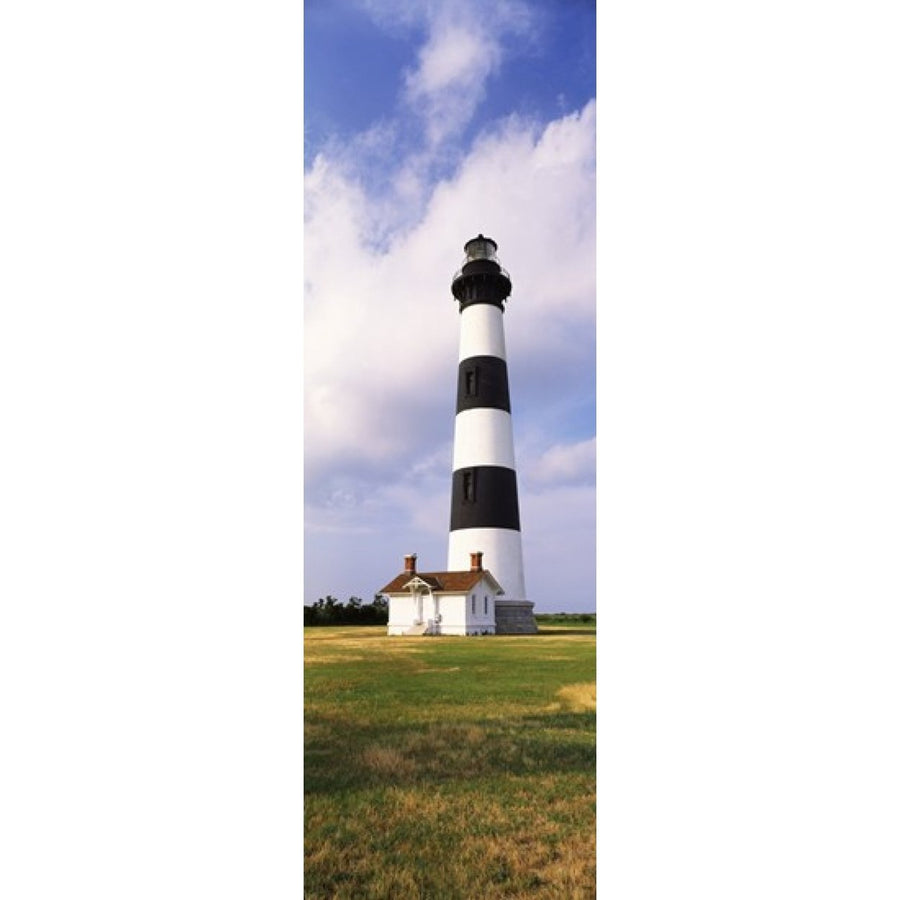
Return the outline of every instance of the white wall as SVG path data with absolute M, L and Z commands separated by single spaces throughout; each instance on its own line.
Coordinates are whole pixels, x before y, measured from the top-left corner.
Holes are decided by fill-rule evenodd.
M 483 568 L 488 569 L 504 590 L 506 599 L 526 600 L 521 537 L 521 532 L 510 529 L 488 528 L 472 528 L 451 531 L 449 537 L 447 570 L 464 570 L 470 567 L 470 552 L 483 551 Z
M 440 620 L 440 633 L 447 635 L 462 635 L 485 632 L 494 633 L 495 628 L 494 609 L 495 597 L 485 579 L 481 579 L 472 590 L 466 594 L 440 595 L 435 597 L 425 594 L 422 598 L 422 611 L 421 622 L 426 623 L 435 618 L 435 599 Z M 417 598 L 409 593 L 389 596 L 389 611 L 388 636 L 402 635 L 410 628 L 419 623 Z M 476 598 L 475 611 L 473 615 L 471 598 L 474 592 Z M 484 596 L 488 595 L 488 613 L 484 612 Z
M 452 467 L 454 471 L 461 468 L 482 465 L 491 465 L 502 466 L 515 470 L 515 462 L 511 414 L 507 411 L 493 408 L 478 407 L 462 411 L 456 415 L 455 422 Z
M 441 625 L 441 631 L 445 634 L 469 634 L 485 632 L 493 633 L 495 629 L 494 608 L 495 597 L 485 580 L 481 580 L 471 591 L 463 595 L 454 595 L 442 598 L 443 619 Z M 484 613 L 484 595 L 488 595 L 488 614 Z M 475 613 L 472 613 L 472 596 L 474 592 L 476 598 Z
M 502 312 L 498 307 L 484 302 L 467 307 L 461 314 L 459 361 L 475 356 L 488 355 L 506 360 L 506 354 Z
M 416 598 L 408 594 L 396 596 L 389 596 L 389 612 L 388 635 L 396 635 L 401 634 L 415 623 L 417 608 Z

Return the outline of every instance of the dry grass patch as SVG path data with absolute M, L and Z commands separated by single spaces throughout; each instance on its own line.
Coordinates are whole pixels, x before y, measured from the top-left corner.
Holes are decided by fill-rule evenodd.
M 560 689 L 556 695 L 561 703 L 557 705 L 570 712 L 587 712 L 596 710 L 596 682 L 586 682 L 567 685 Z
M 407 779 L 413 775 L 416 769 L 416 762 L 400 749 L 395 747 L 370 746 L 363 749 L 360 755 L 362 764 L 371 772 L 385 779 Z
M 364 656 L 357 656 L 342 654 L 321 654 L 313 656 L 307 655 L 304 661 L 309 664 L 331 664 L 338 663 L 357 662 L 363 660 Z
M 542 779 L 540 786 L 517 778 L 502 778 L 494 784 L 470 782 L 464 790 L 448 785 L 428 792 L 397 784 L 380 793 L 356 795 L 353 809 L 346 809 L 322 841 L 307 847 L 307 897 L 315 898 L 472 897 L 481 900 L 516 897 L 576 900 L 594 897 L 594 830 L 577 824 L 584 816 L 592 820 L 591 791 L 578 790 L 578 798 L 564 803 L 562 795 L 573 788 L 557 778 Z
M 418 776 L 445 774 L 448 765 L 458 765 L 460 773 L 467 772 L 478 758 L 470 756 L 473 750 L 484 745 L 486 738 L 485 729 L 475 724 L 432 723 L 420 731 L 414 731 L 406 734 L 391 744 L 372 744 L 362 748 L 359 753 L 359 763 L 371 774 L 388 783 L 394 783 Z

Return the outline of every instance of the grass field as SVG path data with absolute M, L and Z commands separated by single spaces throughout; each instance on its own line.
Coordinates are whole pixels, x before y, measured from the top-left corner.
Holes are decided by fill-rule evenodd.
M 542 626 L 540 635 L 519 637 L 386 638 L 384 628 L 309 628 L 305 632 L 305 896 L 309 898 L 590 898 L 595 891 L 595 631 L 593 625 Z

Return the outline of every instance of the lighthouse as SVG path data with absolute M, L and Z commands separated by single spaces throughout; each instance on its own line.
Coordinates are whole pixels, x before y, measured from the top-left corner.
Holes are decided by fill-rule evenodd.
M 533 605 L 526 597 L 508 372 L 503 319 L 505 305 L 513 287 L 509 276 L 497 259 L 497 242 L 481 234 L 464 244 L 465 260 L 452 280 L 451 291 L 460 308 L 460 340 L 452 466 L 452 481 L 448 571 L 467 569 L 471 554 L 477 551 L 504 592 L 495 602 L 496 633 L 536 633 Z

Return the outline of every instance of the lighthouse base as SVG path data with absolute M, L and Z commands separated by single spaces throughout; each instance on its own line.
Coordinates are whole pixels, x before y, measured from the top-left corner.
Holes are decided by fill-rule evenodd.
M 503 600 L 497 599 L 494 604 L 496 625 L 494 633 L 498 635 L 509 634 L 536 634 L 538 630 L 536 624 L 533 613 L 534 604 L 530 601 L 520 600 Z

